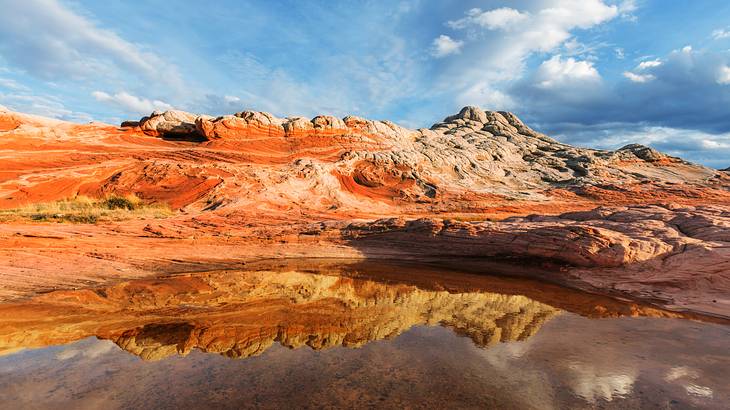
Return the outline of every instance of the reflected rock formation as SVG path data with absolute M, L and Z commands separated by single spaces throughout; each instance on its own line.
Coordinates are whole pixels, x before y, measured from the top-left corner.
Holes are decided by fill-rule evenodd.
M 355 348 L 376 340 L 392 338 L 415 326 L 445 326 L 485 347 L 501 342 L 525 340 L 538 332 L 544 323 L 560 313 L 561 309 L 520 294 L 497 293 L 488 288 L 477 275 L 464 275 L 468 280 L 451 275 L 453 283 L 428 285 L 367 279 L 338 275 L 309 273 L 297 270 L 216 271 L 157 279 L 124 282 L 105 288 L 56 291 L 24 301 L 0 306 L 0 354 L 27 348 L 64 344 L 91 336 L 111 340 L 123 349 L 146 360 L 157 360 L 173 355 L 186 355 L 195 349 L 232 358 L 244 358 L 261 354 L 276 342 L 291 349 L 306 346 L 316 350 L 339 346 Z M 610 304 L 592 307 L 592 312 L 605 316 L 642 315 L 665 315 L 662 311 L 634 306 L 618 308 Z M 555 300 L 575 300 L 575 295 L 553 295 Z M 543 289 L 535 294 L 550 294 Z

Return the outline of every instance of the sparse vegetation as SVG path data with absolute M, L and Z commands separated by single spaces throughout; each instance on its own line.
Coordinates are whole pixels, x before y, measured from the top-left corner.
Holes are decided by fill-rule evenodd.
M 81 196 L 51 202 L 31 204 L 20 208 L 5 210 L 0 210 L 0 222 L 5 222 L 21 220 L 27 220 L 43 222 L 80 223 L 92 224 L 102 221 L 113 221 L 140 218 L 164 218 L 172 215 L 173 211 L 167 205 L 155 204 L 145 204 L 141 199 L 134 195 L 121 196 L 111 195 L 104 198 L 97 199 Z
M 501 218 L 492 216 L 488 217 L 483 215 L 472 215 L 467 214 L 463 215 L 449 215 L 443 219 L 451 219 L 456 221 L 465 222 L 483 222 L 487 221 L 492 222 L 496 222 L 501 220 L 505 218 Z

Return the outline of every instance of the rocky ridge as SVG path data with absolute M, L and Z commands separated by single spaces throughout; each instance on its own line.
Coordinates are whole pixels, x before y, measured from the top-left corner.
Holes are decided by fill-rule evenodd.
M 247 111 L 215 118 L 174 111 L 154 113 L 138 122 L 143 132 L 174 138 L 184 135 L 209 141 L 210 147 L 222 142 L 237 142 L 243 147 L 256 143 L 262 138 L 296 139 L 329 137 L 323 144 L 339 144 L 338 138 L 349 141 L 341 151 L 335 167 L 326 167 L 346 180 L 352 179 L 350 190 L 375 191 L 379 188 L 392 187 L 387 193 L 394 197 L 424 200 L 457 191 L 504 195 L 510 197 L 539 197 L 549 190 L 567 189 L 589 197 L 591 191 L 621 191 L 620 186 L 649 184 L 658 191 L 677 184 L 704 185 L 728 181 L 725 177 L 714 170 L 668 156 L 646 146 L 631 144 L 614 151 L 605 151 L 573 147 L 559 142 L 531 129 L 510 112 L 484 111 L 476 107 L 464 107 L 458 114 L 450 116 L 428 129 L 409 130 L 387 121 L 372 121 L 350 116 L 342 119 L 329 116 L 319 116 L 310 120 L 300 117 L 279 119 L 268 113 Z

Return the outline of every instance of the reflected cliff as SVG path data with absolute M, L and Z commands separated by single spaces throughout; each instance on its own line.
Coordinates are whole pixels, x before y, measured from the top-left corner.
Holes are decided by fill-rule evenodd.
M 108 287 L 51 292 L 28 300 L 0 306 L 0 354 L 31 348 L 65 344 L 92 336 L 112 341 L 124 350 L 147 360 L 157 360 L 174 355 L 187 355 L 194 350 L 236 359 L 260 355 L 276 343 L 294 349 L 305 346 L 317 350 L 339 346 L 355 348 L 373 341 L 392 338 L 416 326 L 442 326 L 471 339 L 476 346 L 487 347 L 503 342 L 526 340 L 538 332 L 543 325 L 565 310 L 589 317 L 645 316 L 664 317 L 683 317 L 676 313 L 532 282 L 452 272 L 445 275 L 438 268 L 403 264 L 388 266 L 339 261 L 299 261 L 260 262 L 243 271 L 212 271 L 164 278 L 123 282 Z

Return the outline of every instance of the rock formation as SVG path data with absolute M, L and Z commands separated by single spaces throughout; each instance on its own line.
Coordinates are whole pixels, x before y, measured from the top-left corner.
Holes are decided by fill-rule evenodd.
M 268 113 L 246 111 L 216 118 L 177 111 L 158 112 L 119 127 L 98 123 L 80 125 L 0 110 L 0 211 L 82 195 L 94 197 L 135 194 L 146 203 L 165 203 L 176 211 L 174 218 L 150 220 L 138 219 L 79 226 L 15 221 L 0 224 L 0 299 L 23 298 L 35 291 L 103 282 L 111 276 L 130 279 L 152 274 L 230 265 L 263 257 L 304 256 L 371 258 L 443 258 L 454 261 L 464 257 L 503 258 L 534 264 L 543 261 L 562 265 L 544 279 L 583 289 L 659 301 L 673 307 L 730 317 L 728 250 L 730 175 L 634 144 L 610 151 L 571 147 L 529 128 L 513 114 L 468 107 L 427 129 L 410 130 L 387 121 L 373 121 L 350 116 L 341 119 L 330 116 L 278 118 Z
M 415 214 L 472 213 L 525 214 L 540 208 L 585 209 L 606 203 L 633 204 L 659 200 L 684 202 L 725 203 L 729 197 L 730 175 L 671 157 L 644 146 L 630 145 L 612 152 L 571 147 L 530 129 L 511 113 L 484 111 L 474 107 L 467 107 L 428 129 L 410 130 L 386 121 L 371 121 L 356 117 L 277 118 L 267 113 L 247 111 L 216 118 L 177 111 L 156 112 L 119 130 L 102 124 L 78 125 L 42 122 L 38 119 L 7 112 L 0 115 L 6 127 L 0 147 L 7 151 L 1 171 L 9 175 L 0 182 L 0 209 L 38 201 L 59 199 L 79 194 L 95 196 L 111 193 L 134 193 L 150 202 L 163 202 L 192 211 L 209 210 L 277 215 L 284 209 L 294 209 L 304 217 L 319 219 L 324 214 L 337 219 Z
M 366 200 L 440 203 L 439 199 L 469 192 L 474 195 L 498 195 L 508 198 L 543 200 L 567 191 L 584 198 L 625 197 L 635 195 L 653 196 L 678 194 L 692 196 L 691 189 L 726 186 L 729 179 L 716 171 L 664 155 L 648 147 L 632 144 L 614 151 L 602 151 L 572 147 L 558 142 L 529 128 L 512 113 L 484 111 L 475 107 L 466 108 L 427 129 L 409 130 L 386 121 L 370 121 L 355 117 L 338 118 L 321 115 L 310 120 L 299 117 L 280 119 L 268 113 L 246 111 L 213 119 L 175 111 L 156 113 L 140 122 L 141 129 L 161 136 L 182 134 L 207 140 L 206 147 L 223 147 L 248 152 L 265 150 L 276 154 L 268 161 L 298 161 L 316 168 L 314 176 L 320 180 L 325 179 L 322 172 L 337 176 L 342 190 Z M 327 198 L 335 205 L 342 205 L 340 198 Z

